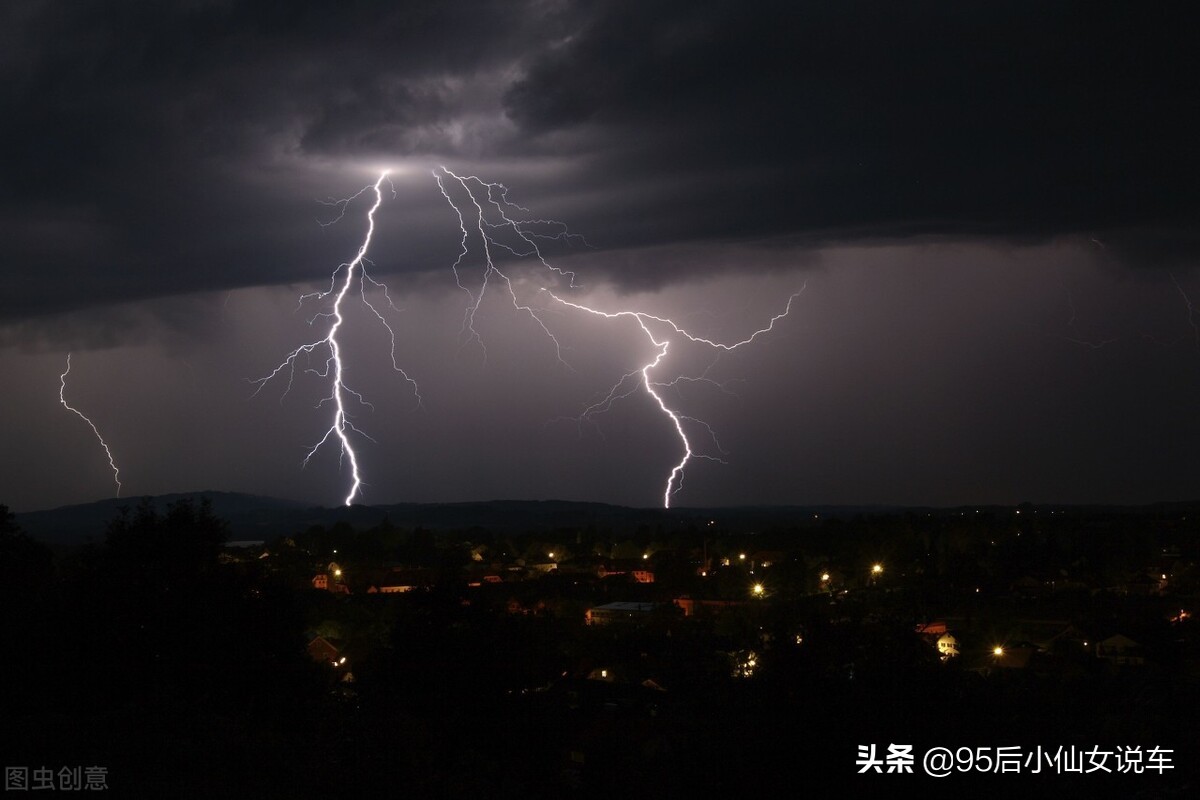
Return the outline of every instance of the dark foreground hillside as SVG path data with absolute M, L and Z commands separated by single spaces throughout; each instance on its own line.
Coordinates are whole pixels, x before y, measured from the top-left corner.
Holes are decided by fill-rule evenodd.
M 1178 524 L 1120 550 L 1110 541 L 1098 550 L 1063 524 L 1013 526 L 1010 519 L 957 527 L 900 519 L 847 521 L 799 535 L 645 531 L 628 538 L 578 530 L 518 540 L 481 530 L 439 535 L 394 526 L 310 528 L 250 550 L 226 548 L 227 526 L 206 504 L 180 499 L 161 511 L 148 504 L 111 518 L 97 544 L 54 555 L 3 519 L 3 623 L 11 645 L 2 698 L 5 764 L 30 768 L 103 767 L 108 792 L 121 797 L 702 797 L 821 792 L 895 794 L 1194 797 L 1200 687 L 1194 618 L 1170 609 L 1195 600 L 1194 531 Z M 865 746 L 883 758 L 891 745 L 913 745 L 916 774 L 859 774 Z M 971 766 L 938 781 L 921 775 L 920 754 L 935 746 L 970 750 Z M 1146 595 L 1120 568 L 1156 553 L 1171 568 Z M 1031 765 L 1059 750 L 1107 760 L 1087 774 Z M 1138 640 L 1126 663 L 1116 663 L 1083 641 L 1094 634 Z M 1005 745 L 1022 753 L 1018 773 L 982 774 L 983 759 Z M 944 661 L 929 632 L 954 630 L 960 653 Z M 1041 647 L 1036 622 L 1065 623 L 1057 640 Z M 1169 769 L 1148 771 L 1151 748 L 1172 751 Z M 1134 746 L 1143 762 L 1122 772 L 1115 753 L 1132 758 Z

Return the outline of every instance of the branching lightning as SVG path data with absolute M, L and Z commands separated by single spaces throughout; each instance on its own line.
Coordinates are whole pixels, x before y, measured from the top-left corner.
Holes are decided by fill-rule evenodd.
M 575 274 L 550 265 L 539 244 L 552 241 L 568 244 L 587 241 L 557 220 L 524 218 L 529 210 L 509 201 L 504 184 L 489 182 L 473 175 L 459 176 L 443 166 L 432 172 L 440 191 L 457 215 L 461 235 L 460 252 L 452 267 L 457 285 L 469 296 L 461 330 L 467 343 L 477 343 L 486 355 L 486 347 L 475 326 L 475 318 L 491 281 L 499 281 L 515 309 L 532 319 L 552 343 L 559 362 L 565 364 L 562 344 L 532 304 L 519 298 L 512 278 L 497 266 L 497 256 L 530 258 L 570 288 L 576 290 Z M 706 422 L 679 412 L 666 399 L 663 391 L 687 383 L 705 383 L 728 393 L 726 386 L 708 378 L 707 370 L 699 376 L 678 375 L 668 381 L 656 377 L 668 353 L 672 339 L 677 337 L 723 354 L 751 343 L 774 328 L 776 322 L 788 315 L 798 292 L 789 297 L 784 311 L 771 319 L 768 325 L 741 341 L 728 344 L 693 335 L 669 319 L 638 311 L 604 312 L 563 298 L 545 286 L 539 289 L 564 307 L 611 319 L 626 317 L 635 320 L 656 352 L 653 360 L 623 375 L 599 401 L 586 408 L 577 420 L 581 422 L 608 411 L 616 402 L 644 388 L 675 429 L 683 448 L 683 455 L 668 476 L 662 500 L 666 508 L 682 486 L 685 468 L 691 459 L 720 460 L 725 453 L 713 429 Z M 480 242 L 482 273 L 474 289 L 462 281 L 474 240 Z M 698 428 L 719 455 L 702 452 L 692 445 Z M 455 194 L 466 199 L 456 202 L 448 186 L 455 187 Z
M 451 268 L 457 285 L 469 298 L 461 323 L 462 345 L 477 344 L 487 359 L 487 349 L 475 321 L 490 286 L 496 283 L 516 311 L 532 320 L 552 344 L 557 361 L 566 366 L 560 341 L 543 318 L 544 306 L 521 297 L 511 273 L 499 263 L 509 259 L 528 259 L 548 273 L 552 284 L 576 290 L 575 273 L 550 265 L 542 248 L 549 243 L 588 245 L 585 239 L 557 220 L 533 218 L 529 210 L 510 201 L 506 186 L 439 167 L 432 172 L 442 196 L 455 212 L 461 234 L 460 251 Z M 389 175 L 385 170 L 375 182 L 348 198 L 324 203 L 337 209 L 337 217 L 324 225 L 341 221 L 353 201 L 372 192 L 375 199 L 367 214 L 367 232 L 354 259 L 334 269 L 328 290 L 302 295 L 298 305 L 333 297 L 330 308 L 309 320 L 328 319 L 331 324 L 323 337 L 293 349 L 272 372 L 256 380 L 256 393 L 283 373 L 288 374 L 284 397 L 294 382 L 298 360 L 318 353 L 326 356 L 322 368 L 304 370 L 329 381 L 329 393 L 317 407 L 331 402 L 335 410 L 329 428 L 305 456 L 304 464 L 331 439 L 337 439 L 342 457 L 349 461 L 353 481 L 344 501 L 349 506 L 358 495 L 363 482 L 350 433 L 370 438 L 352 423 L 346 407 L 349 396 L 369 408 L 373 407 L 360 394 L 346 385 L 339 333 L 344 321 L 343 301 L 356 284 L 363 302 L 392 337 L 392 367 L 411 384 L 419 405 L 422 400 L 416 383 L 398 365 L 395 354 L 396 335 L 380 311 L 367 297 L 367 283 L 379 290 L 393 309 L 386 287 L 367 274 L 368 254 L 375 228 L 375 215 L 383 201 L 382 187 Z M 543 282 L 535 294 L 548 296 L 559 305 L 608 319 L 629 318 L 637 324 L 656 353 L 650 361 L 620 377 L 602 400 L 586 408 L 578 420 L 589 420 L 643 388 L 675 429 L 684 453 L 669 473 L 663 495 L 665 508 L 682 487 L 686 465 L 693 459 L 720 460 L 725 453 L 714 431 L 706 422 L 678 411 L 666 396 L 666 391 L 689 383 L 707 384 L 728 393 L 728 388 L 707 376 L 715 360 L 699 375 L 678 374 L 668 379 L 659 375 L 673 342 L 702 346 L 720 355 L 746 346 L 775 329 L 776 323 L 788 315 L 803 288 L 789 297 L 783 311 L 772 317 L 767 325 L 738 342 L 724 343 L 692 334 L 670 319 L 635 310 L 603 311 L 563 298 Z M 701 449 L 692 442 L 700 432 L 712 445 Z M 477 280 L 464 277 L 474 269 L 479 270 Z
M 71 356 L 68 352 L 66 363 L 66 369 L 60 376 L 60 401 L 62 405 L 85 421 L 92 430 L 105 452 L 112 470 L 117 490 L 117 496 L 119 497 L 122 486 L 119 476 L 119 471 L 109 446 L 101 435 L 95 424 L 85 415 L 66 401 L 65 396 L 65 389 L 66 377 L 69 373 L 71 368 Z
M 298 358 L 320 352 L 327 354 L 322 369 L 306 368 L 307 372 L 330 380 L 330 393 L 318 404 L 318 408 L 331 401 L 334 407 L 333 418 L 323 437 L 310 449 L 302 462 L 306 465 L 313 455 L 332 438 L 338 440 L 341 456 L 349 461 L 353 483 L 343 501 L 348 507 L 359 494 L 363 481 L 358 462 L 349 434 L 353 432 L 370 439 L 365 433 L 354 425 L 346 410 L 347 396 L 351 396 L 363 406 L 374 408 L 359 393 L 346 385 L 341 345 L 337 337 L 344 321 L 342 302 L 357 282 L 358 292 L 364 304 L 387 330 L 390 337 L 392 366 L 412 387 L 419 407 L 422 401 L 418 385 L 399 365 L 396 359 L 396 335 L 383 315 L 367 296 L 367 283 L 380 290 L 389 306 L 395 310 L 385 285 L 371 277 L 366 271 L 371 262 L 366 257 L 375 231 L 375 215 L 383 201 L 382 186 L 390 173 L 385 170 L 374 183 L 348 198 L 326 203 L 339 209 L 338 217 L 325 225 L 341 220 L 351 202 L 370 191 L 374 193 L 374 201 L 367 214 L 368 230 L 353 260 L 342 264 L 332 273 L 329 290 L 303 295 L 298 302 L 300 306 L 310 299 L 322 300 L 334 295 L 330 310 L 317 313 L 310 321 L 310 326 L 318 319 L 332 320 L 327 333 L 320 339 L 300 346 L 289 353 L 271 373 L 252 382 L 256 385 L 255 396 L 268 383 L 286 371 L 288 378 L 283 396 L 292 388 Z
M 456 213 L 461 233 L 461 251 L 451 267 L 457 284 L 469 297 L 461 328 L 467 343 L 476 342 L 487 356 L 483 340 L 475 327 L 475 318 L 493 277 L 501 282 L 514 308 L 532 319 L 553 344 L 558 361 L 564 364 L 561 344 L 533 307 L 518 298 L 512 279 L 496 265 L 496 251 L 515 257 L 536 259 L 541 266 L 567 280 L 569 286 L 575 288 L 575 274 L 555 267 L 548 263 L 539 245 L 538 241 L 579 242 L 588 245 L 583 237 L 570 231 L 565 224 L 556 220 L 519 218 L 509 214 L 528 213 L 528 209 L 510 202 L 507 198 L 507 188 L 503 184 L 485 181 L 473 175 L 459 176 L 443 166 L 432 172 L 443 196 Z M 477 236 L 481 243 L 483 268 L 477 289 L 473 290 L 463 283 L 464 263 L 471 251 L 469 241 Z M 474 210 L 466 213 L 452 197 L 445 184 L 451 182 L 461 187 Z M 499 238 L 508 233 L 510 241 Z
M 713 429 L 704 421 L 681 413 L 669 406 L 661 391 L 684 382 L 704 382 L 725 390 L 724 386 L 707 377 L 707 370 L 700 376 L 678 376 L 668 381 L 657 379 L 654 375 L 667 356 L 673 336 L 717 351 L 718 355 L 741 348 L 773 330 L 777 322 L 789 314 L 794 301 L 804 290 L 804 286 L 790 296 L 782 312 L 772 317 L 768 324 L 744 339 L 733 343 L 723 343 L 691 334 L 670 319 L 639 311 L 627 310 L 608 312 L 563 299 L 548 289 L 542 289 L 554 300 L 567 307 L 608 319 L 628 318 L 634 320 L 656 351 L 654 358 L 642 366 L 623 375 L 609 390 L 605 397 L 585 409 L 578 419 L 583 420 L 609 410 L 614 403 L 635 393 L 639 387 L 644 388 L 664 415 L 670 420 L 682 445 L 683 455 L 668 475 L 663 494 L 663 506 L 669 508 L 673 496 L 682 488 L 686 466 L 693 458 L 724 462 L 720 457 L 698 451 L 688 433 L 688 424 L 701 429 L 719 453 L 725 455 Z

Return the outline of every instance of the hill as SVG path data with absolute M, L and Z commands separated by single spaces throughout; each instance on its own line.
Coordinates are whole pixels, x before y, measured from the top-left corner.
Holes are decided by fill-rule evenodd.
M 702 527 L 711 523 L 725 530 L 751 531 L 779 525 L 793 525 L 809 519 L 884 513 L 895 510 L 881 507 L 820 506 L 802 507 L 749 507 L 710 509 L 638 509 L 599 503 L 564 501 L 495 501 L 422 504 L 416 503 L 324 508 L 281 499 L 229 492 L 205 491 L 146 497 L 160 513 L 168 504 L 186 498 L 210 500 L 214 513 L 229 522 L 232 540 L 264 540 L 318 526 L 330 527 L 343 522 L 359 529 L 373 527 L 386 519 L 394 526 L 411 529 L 460 530 L 483 527 L 496 532 L 521 533 L 575 528 L 632 531 L 642 526 L 671 528 Z M 143 498 L 115 498 L 95 502 L 15 515 L 18 523 L 28 535 L 50 544 L 73 545 L 102 539 L 109 522 L 124 508 L 134 509 Z

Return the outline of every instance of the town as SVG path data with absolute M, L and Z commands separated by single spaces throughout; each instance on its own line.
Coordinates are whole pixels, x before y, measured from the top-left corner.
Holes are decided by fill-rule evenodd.
M 10 517 L 4 535 L 5 617 L 21 672 L 7 685 L 6 718 L 25 734 L 15 758 L 35 762 L 51 746 L 58 761 L 110 764 L 109 782 L 148 790 L 182 781 L 195 793 L 280 784 L 308 796 L 344 786 L 492 796 L 682 795 L 783 780 L 832 787 L 854 774 L 860 745 L 1134 747 L 1170 752 L 1167 768 L 1135 776 L 1139 786 L 1188 786 L 1196 755 L 1200 660 L 1195 613 L 1200 603 L 1200 540 L 1194 508 L 1085 509 L 1037 507 L 889 511 L 848 517 L 791 512 L 755 531 L 726 512 L 707 520 L 700 512 L 644 523 L 495 532 L 484 527 L 433 530 L 395 526 L 385 513 L 371 526 L 317 525 L 262 540 L 230 540 L 228 526 L 202 501 L 180 500 L 160 512 L 147 501 L 109 520 L 102 542 L 52 550 L 23 534 Z M 192 763 L 195 752 L 220 752 L 220 767 Z

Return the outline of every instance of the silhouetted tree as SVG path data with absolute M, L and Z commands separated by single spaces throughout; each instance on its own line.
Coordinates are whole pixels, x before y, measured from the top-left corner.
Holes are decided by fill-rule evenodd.
M 105 560 L 110 576 L 155 588 L 160 591 L 181 590 L 205 577 L 217 566 L 220 549 L 228 537 L 228 524 L 212 513 L 210 502 L 206 499 L 197 504 L 187 498 L 167 505 L 166 515 L 160 515 L 147 497 L 132 514 L 127 507 L 109 524 L 106 537 Z
M 21 616 L 16 612 L 25 610 L 32 604 L 32 600 L 39 598 L 49 591 L 53 576 L 53 559 L 50 550 L 21 531 L 8 507 L 0 504 L 0 563 L 4 569 L 4 578 L 0 583 L 0 607 L 7 623 Z
M 29 666 L 27 654 L 42 654 L 57 635 L 53 621 L 55 582 L 54 559 L 49 549 L 22 532 L 7 506 L 0 505 L 0 566 L 4 569 L 0 581 L 0 628 L 8 641 L 19 643 L 20 658 Z M 12 709 L 15 703 L 22 704 L 43 691 L 43 687 L 12 679 L 0 683 L 0 714 Z

